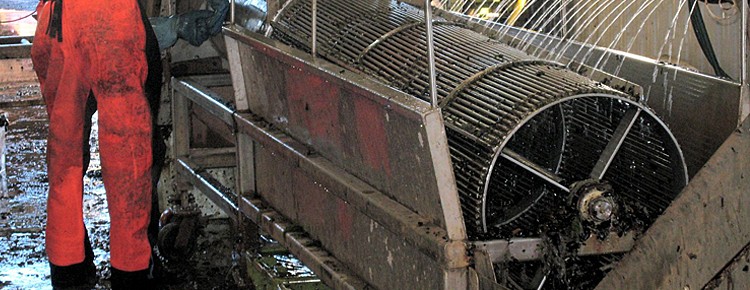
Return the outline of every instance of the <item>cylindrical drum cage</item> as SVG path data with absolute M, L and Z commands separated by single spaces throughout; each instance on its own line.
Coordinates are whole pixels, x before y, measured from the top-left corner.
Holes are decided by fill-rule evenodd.
M 687 173 L 683 157 L 674 137 L 663 123 L 636 98 L 580 75 L 556 63 L 534 59 L 523 52 L 456 24 L 438 19 L 434 21 L 437 87 L 465 222 L 471 239 L 505 238 L 537 235 L 540 226 L 550 218 L 548 210 L 570 198 L 573 186 L 585 183 L 606 185 L 617 198 L 630 207 L 641 210 L 650 222 L 663 211 L 686 184 Z M 429 80 L 423 14 L 420 9 L 395 1 L 380 0 L 374 1 L 322 0 L 317 2 L 317 54 L 342 66 L 368 74 L 393 87 L 429 102 Z M 269 36 L 303 50 L 311 51 L 311 0 L 290 1 L 274 19 Z

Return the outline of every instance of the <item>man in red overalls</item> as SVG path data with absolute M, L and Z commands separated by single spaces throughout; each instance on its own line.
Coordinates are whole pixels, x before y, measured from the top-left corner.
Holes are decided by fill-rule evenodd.
M 39 22 L 32 51 L 32 59 L 40 82 L 50 121 L 47 153 L 49 185 L 46 249 L 50 261 L 52 286 L 56 289 L 78 289 L 90 287 L 96 282 L 93 254 L 82 217 L 83 177 L 88 165 L 88 134 L 91 114 L 98 108 L 99 114 L 99 137 L 103 176 L 111 221 L 110 242 L 112 273 L 111 280 L 113 289 L 148 289 L 151 248 L 147 235 L 152 199 L 152 114 L 147 97 L 149 93 L 158 95 L 158 86 L 148 89 L 147 78 L 159 83 L 161 67 L 149 69 L 149 63 L 160 64 L 158 46 L 154 35 L 136 0 L 85 1 L 81 0 L 59 0 L 44 0 L 38 7 Z

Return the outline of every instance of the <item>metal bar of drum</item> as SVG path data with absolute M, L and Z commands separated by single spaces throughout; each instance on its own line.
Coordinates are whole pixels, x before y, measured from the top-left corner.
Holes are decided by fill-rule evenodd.
M 613 133 L 612 137 L 599 158 L 589 177 L 599 180 L 602 178 L 611 164 L 617 152 L 623 143 L 626 137 L 632 128 L 641 111 L 641 108 L 630 108 L 625 113 L 618 126 Z
M 748 46 L 748 33 L 742 33 L 741 39 L 742 55 L 739 57 L 742 59 L 741 68 L 741 76 L 740 76 L 742 85 L 741 88 L 746 91 L 748 90 L 748 85 L 750 82 L 748 79 L 750 76 L 748 70 L 748 64 L 749 58 L 748 52 L 746 49 Z M 742 27 L 748 28 L 749 23 L 748 22 L 748 13 L 750 13 L 749 7 L 750 3 L 748 2 L 741 1 L 742 21 Z M 740 118 L 739 122 L 741 123 L 747 112 L 748 111 L 740 111 Z M 741 96 L 747 96 L 748 94 L 741 91 Z
M 529 160 L 512 150 L 508 148 L 504 148 L 501 152 L 501 157 L 506 159 L 527 170 L 533 174 L 541 178 L 566 192 L 570 192 L 569 188 L 561 184 L 563 179 L 555 174 Z
M 230 23 L 232 26 L 235 22 L 235 0 L 231 0 L 230 7 Z
M 431 0 L 425 0 L 424 11 L 425 14 L 427 50 L 429 63 L 430 88 L 430 92 L 432 103 L 433 109 L 438 107 L 437 93 L 436 78 L 434 45 L 433 40 L 433 36 Z
M 312 0 L 312 13 L 311 28 L 312 36 L 311 53 L 313 57 L 317 57 L 317 0 Z

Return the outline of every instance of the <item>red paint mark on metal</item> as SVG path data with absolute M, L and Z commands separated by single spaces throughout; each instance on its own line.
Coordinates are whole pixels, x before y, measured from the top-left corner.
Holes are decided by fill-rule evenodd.
M 353 215 L 350 208 L 344 200 L 337 199 L 337 224 L 339 228 L 339 232 L 341 235 L 342 240 L 348 240 L 352 238 L 353 219 Z
M 376 103 L 366 99 L 360 98 L 354 100 L 355 107 L 356 121 L 359 149 L 364 162 L 372 168 L 379 171 L 385 172 L 387 176 L 391 176 L 391 170 L 388 151 L 388 142 L 385 127 L 384 116 L 381 110 Z
M 339 128 L 339 102 L 340 93 L 339 88 L 321 78 L 321 77 L 309 74 L 294 68 L 289 68 L 287 75 L 287 87 L 290 125 L 295 126 L 300 126 L 307 129 L 313 141 L 319 142 L 322 141 L 330 143 L 337 148 L 341 148 L 341 138 Z

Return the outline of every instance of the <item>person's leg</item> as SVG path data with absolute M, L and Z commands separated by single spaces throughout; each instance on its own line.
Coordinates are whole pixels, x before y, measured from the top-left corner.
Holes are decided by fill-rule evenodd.
M 154 33 L 150 25 L 144 25 L 144 29 L 146 37 L 146 47 L 145 52 L 148 65 L 148 74 L 145 85 L 145 90 L 151 111 L 152 119 L 152 150 L 153 156 L 152 179 L 152 203 L 151 218 L 148 230 L 149 240 L 152 246 L 156 245 L 159 229 L 158 225 L 160 214 L 159 198 L 156 190 L 166 156 L 166 145 L 163 134 L 158 125 L 158 119 L 161 102 L 161 94 L 163 74 L 161 55 L 158 42 Z M 148 17 L 142 12 L 141 18 L 144 23 L 148 23 Z M 145 11 L 142 6 L 140 11 Z
M 86 27 L 84 39 L 79 45 L 89 50 L 89 60 L 92 88 L 97 99 L 99 115 L 99 136 L 103 175 L 111 220 L 110 241 L 113 287 L 117 276 L 128 276 L 120 273 L 138 272 L 148 269 L 151 255 L 151 251 L 146 232 L 151 208 L 152 121 L 149 107 L 144 90 L 144 84 L 148 73 L 145 52 L 145 35 L 139 9 L 136 1 L 117 0 L 104 2 L 74 2 L 74 8 L 92 15 L 107 15 L 106 21 L 102 22 L 96 17 L 78 19 L 81 26 Z
M 86 103 L 89 90 L 83 77 L 81 67 L 67 61 L 61 49 L 61 45 L 57 40 L 44 35 L 44 27 L 48 22 L 44 21 L 48 16 L 46 12 L 42 12 L 40 26 L 41 33 L 37 33 L 40 41 L 35 43 L 32 56 L 39 78 L 50 122 L 47 156 L 48 166 L 49 188 L 47 211 L 46 248 L 50 263 L 52 287 L 59 288 L 82 286 L 91 286 L 96 280 L 95 268 L 93 264 L 93 254 L 83 221 L 82 210 L 83 189 L 82 178 L 86 169 L 88 153 L 85 148 L 88 140 L 84 133 L 85 123 L 84 119 Z
M 51 283 L 55 289 L 90 289 L 94 287 L 98 279 L 96 273 L 96 268 L 94 264 L 94 255 L 89 237 L 84 224 L 84 237 L 83 241 L 84 251 L 84 258 L 83 262 L 66 266 L 60 266 L 50 263 Z M 96 110 L 96 102 L 93 94 L 89 94 L 86 103 L 84 113 L 84 121 L 82 147 L 82 165 L 83 171 L 84 175 L 90 162 L 90 135 L 92 127 L 92 117 Z

